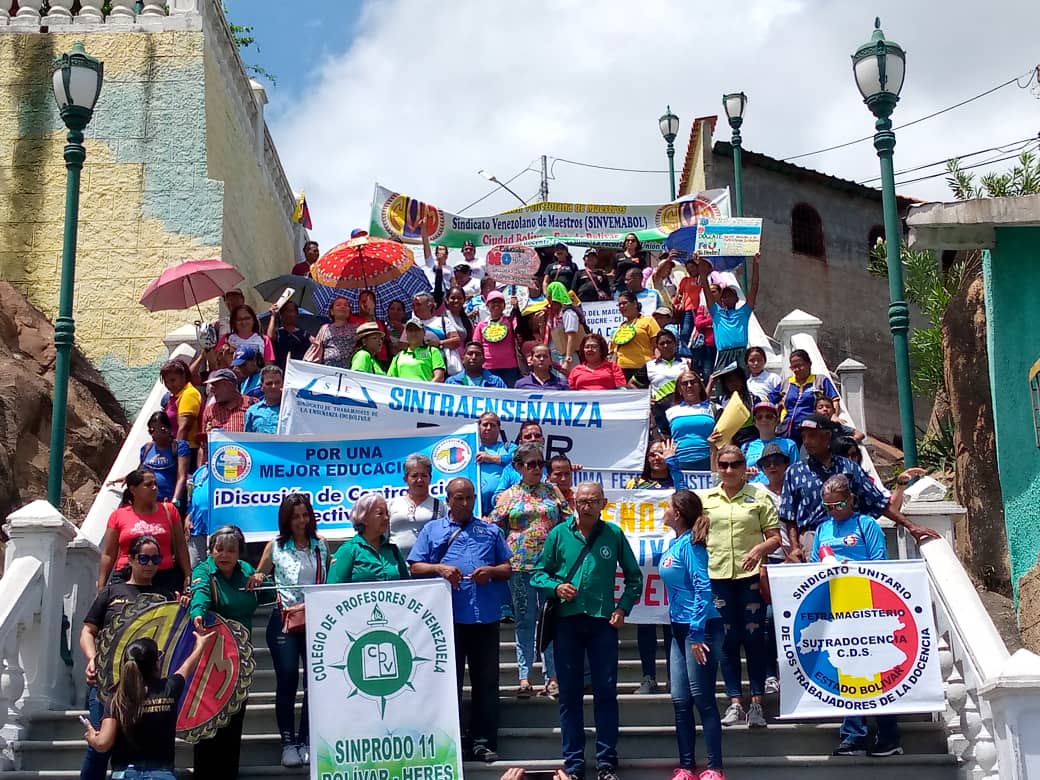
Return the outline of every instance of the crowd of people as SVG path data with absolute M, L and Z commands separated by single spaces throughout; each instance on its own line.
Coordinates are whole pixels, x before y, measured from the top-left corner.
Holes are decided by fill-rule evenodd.
M 478 481 L 452 479 L 443 498 L 431 496 L 432 463 L 418 452 L 404 462 L 404 491 L 396 498 L 365 494 L 350 509 L 355 535 L 336 546 L 319 536 L 314 509 L 305 495 L 288 494 L 278 510 L 276 536 L 259 551 L 250 551 L 237 526 L 210 528 L 206 442 L 210 431 L 276 433 L 285 360 L 291 357 L 403 378 L 485 387 L 569 391 L 644 388 L 652 401 L 644 471 L 627 488 L 661 491 L 669 497 L 663 523 L 675 534 L 658 567 L 669 596 L 669 622 L 663 626 L 669 690 L 675 710 L 679 780 L 723 778 L 722 728 L 739 724 L 767 727 L 763 698 L 780 691 L 765 589 L 765 564 L 819 560 L 821 543 L 850 560 L 885 557 L 877 517 L 886 516 L 920 539 L 936 535 L 900 513 L 902 491 L 916 472 L 903 473 L 893 494 L 874 482 L 858 463 L 862 433 L 841 425 L 839 393 L 829 378 L 812 374 L 810 355 L 795 349 L 786 381 L 765 369 L 765 350 L 748 344 L 748 326 L 757 294 L 759 257 L 752 258 L 748 300 L 718 283 L 706 261 L 691 257 L 677 281 L 675 252 L 652 262 L 631 234 L 621 254 L 602 265 L 602 252 L 589 249 L 579 270 L 565 245 L 553 248 L 531 289 L 499 288 L 486 276 L 474 280 L 470 245 L 445 291 L 448 250 L 427 251 L 434 290 L 390 305 L 386 321 L 376 319 L 377 295 L 363 292 L 357 314 L 344 296 L 331 302 L 326 323 L 313 335 L 299 327 L 294 303 L 274 309 L 266 333 L 238 290 L 224 296 L 230 317 L 218 324 L 219 340 L 190 363 L 171 359 L 159 372 L 169 393 L 148 424 L 151 442 L 141 449 L 141 465 L 126 477 L 122 504 L 109 519 L 98 578 L 99 595 L 82 628 L 91 720 L 81 778 L 139 766 L 173 772 L 171 708 L 196 657 L 165 677 L 152 645 L 135 643 L 125 650 L 123 677 L 115 691 L 97 690 L 97 635 L 122 605 L 146 593 L 181 600 L 189 610 L 201 649 L 206 644 L 208 612 L 249 625 L 259 605 L 274 603 L 265 634 L 276 677 L 275 711 L 286 768 L 310 763 L 306 700 L 298 723 L 294 705 L 306 664 L 303 586 L 440 576 L 451 584 L 459 695 L 467 667 L 473 699 L 462 732 L 467 760 L 498 761 L 499 623 L 514 624 L 518 697 L 544 696 L 558 699 L 564 769 L 571 778 L 586 777 L 583 695 L 592 691 L 598 780 L 616 780 L 618 765 L 618 634 L 641 591 L 643 575 L 622 528 L 601 519 L 607 499 L 599 482 L 572 483 L 580 465 L 547 451 L 541 425 L 529 421 L 509 436 L 495 413 L 479 418 Z M 237 776 L 245 704 L 227 724 L 195 746 L 195 762 L 221 778 Z M 872 742 L 864 719 L 846 717 L 835 754 L 887 756 L 901 751 L 895 719 L 880 719 Z M 609 339 L 587 330 L 580 304 L 616 298 L 621 320 Z M 643 679 L 636 693 L 656 693 L 657 627 L 638 627 Z M 560 601 L 554 637 L 539 642 L 535 619 L 547 598 Z M 747 418 L 726 441 L 715 429 L 722 412 L 739 401 Z M 718 485 L 706 491 L 687 491 L 682 470 L 717 471 Z M 694 717 L 701 721 L 707 761 L 696 774 Z M 730 703 L 720 714 L 714 694 L 719 668 Z M 619 597 L 614 594 L 618 568 L 625 580 Z

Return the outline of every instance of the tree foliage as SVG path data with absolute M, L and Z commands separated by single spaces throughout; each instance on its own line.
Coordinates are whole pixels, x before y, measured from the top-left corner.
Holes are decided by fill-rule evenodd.
M 942 342 L 941 325 L 948 306 L 962 284 L 981 273 L 980 254 L 973 251 L 945 270 L 932 250 L 913 250 L 903 243 L 900 250 L 907 300 L 916 304 L 929 319 L 929 327 L 921 329 L 912 329 L 909 338 L 913 389 L 917 394 L 941 400 L 946 398 L 944 366 L 945 355 Z M 989 172 L 976 179 L 975 173 L 963 169 L 956 158 L 948 160 L 946 182 L 956 200 L 1040 194 L 1040 157 L 1034 152 L 1026 151 L 1021 153 L 1011 170 L 1001 173 Z M 919 453 L 923 465 L 942 470 L 954 462 L 952 420 L 946 415 L 923 439 Z M 868 269 L 873 275 L 885 277 L 888 273 L 885 242 L 879 238 L 868 262 Z
M 254 27 L 250 25 L 239 25 L 232 22 L 226 4 L 223 8 L 234 42 L 240 51 L 255 45 L 256 41 L 253 34 Z M 248 74 L 266 79 L 273 85 L 277 85 L 277 79 L 271 72 L 261 66 L 254 63 L 246 62 L 243 56 L 243 63 Z M 258 45 L 255 52 L 260 53 Z

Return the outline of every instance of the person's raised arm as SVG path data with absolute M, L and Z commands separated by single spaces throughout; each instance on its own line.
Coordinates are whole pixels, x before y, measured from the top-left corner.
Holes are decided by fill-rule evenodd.
M 424 260 L 429 259 L 435 259 L 435 256 L 431 248 L 425 216 L 425 206 L 424 208 L 424 212 L 420 227 L 420 232 L 424 255 Z
M 269 308 L 270 315 L 267 326 L 266 335 L 272 341 L 275 339 L 277 327 L 277 317 L 279 309 L 276 303 Z
M 702 290 L 709 310 L 714 305 L 719 304 L 719 297 L 712 291 L 709 279 L 709 275 L 712 269 L 712 264 L 708 261 L 698 257 L 698 283 Z
M 753 309 L 756 305 L 759 288 L 760 278 L 760 253 L 756 253 L 752 259 L 752 267 L 749 288 L 746 294 L 746 305 Z
M 177 669 L 175 673 L 183 678 L 187 678 L 196 668 L 207 645 L 215 639 L 216 632 L 208 632 L 202 633 L 196 632 L 194 648 L 190 654 Z

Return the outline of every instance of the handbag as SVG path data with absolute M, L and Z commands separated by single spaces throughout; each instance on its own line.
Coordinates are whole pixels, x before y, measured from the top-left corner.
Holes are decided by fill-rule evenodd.
M 321 362 L 323 357 L 324 347 L 324 340 L 327 336 L 328 332 L 328 328 L 327 324 L 323 324 L 319 329 L 314 341 L 309 346 L 303 357 L 303 361 L 308 362 Z
M 555 595 L 545 599 L 539 611 L 536 623 L 536 647 L 540 653 L 545 651 L 555 638 L 560 617 L 559 612 L 561 605 L 560 599 Z M 579 569 L 599 534 L 602 526 L 598 524 L 586 541 L 585 545 L 575 562 L 561 584 L 569 583 Z
M 282 605 L 281 594 L 277 598 L 278 607 L 280 611 L 282 623 L 282 632 L 287 634 L 292 633 L 303 633 L 306 627 L 305 606 L 304 602 L 287 608 Z M 323 584 L 324 578 L 320 548 L 315 547 L 316 569 L 315 584 Z

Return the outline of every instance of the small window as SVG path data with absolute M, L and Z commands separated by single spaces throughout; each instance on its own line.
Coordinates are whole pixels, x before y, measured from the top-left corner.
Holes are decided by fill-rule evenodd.
M 801 202 L 792 209 L 791 220 L 792 252 L 799 253 L 825 259 L 826 255 L 822 221 L 817 211 L 811 206 Z
M 957 250 L 943 250 L 941 254 L 941 266 L 944 273 L 948 273 L 956 262 L 958 253 Z
M 884 241 L 885 239 L 885 230 L 883 225 L 876 224 L 870 228 L 868 235 L 868 254 L 872 255 L 879 240 Z

